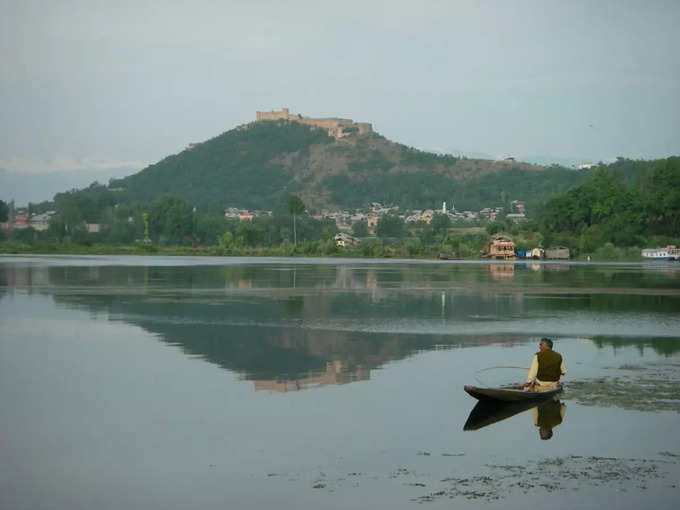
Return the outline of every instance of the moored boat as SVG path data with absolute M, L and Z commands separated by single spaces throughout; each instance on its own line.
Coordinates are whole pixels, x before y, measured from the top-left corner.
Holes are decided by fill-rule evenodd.
M 662 261 L 676 261 L 680 260 L 680 249 L 673 245 L 668 245 L 667 247 L 661 248 L 655 248 L 643 249 L 641 254 L 643 258 Z
M 543 391 L 527 391 L 520 385 L 487 388 L 471 386 L 469 385 L 464 386 L 464 390 L 473 397 L 479 400 L 492 401 L 514 402 L 521 401 L 541 401 L 556 395 L 563 390 L 561 383 L 554 389 Z

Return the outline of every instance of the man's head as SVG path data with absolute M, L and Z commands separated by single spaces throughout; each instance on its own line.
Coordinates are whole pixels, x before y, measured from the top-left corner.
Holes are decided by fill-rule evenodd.
M 552 438 L 553 434 L 552 428 L 542 427 L 540 428 L 539 429 L 539 435 L 541 440 L 548 440 Z
M 553 345 L 553 341 L 548 338 L 542 338 L 539 343 L 539 347 L 541 351 L 548 349 L 552 349 Z

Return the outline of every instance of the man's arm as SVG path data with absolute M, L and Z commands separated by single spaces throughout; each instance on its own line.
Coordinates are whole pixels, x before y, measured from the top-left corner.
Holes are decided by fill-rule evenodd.
M 531 382 L 536 378 L 538 371 L 538 362 L 537 355 L 534 355 L 532 359 L 531 365 L 528 374 L 527 378 L 527 382 Z
M 561 362 L 560 370 L 562 375 L 565 375 L 567 371 L 565 365 L 564 366 L 564 361 Z

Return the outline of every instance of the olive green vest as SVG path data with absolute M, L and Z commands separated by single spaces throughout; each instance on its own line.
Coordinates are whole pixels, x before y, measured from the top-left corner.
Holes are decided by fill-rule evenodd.
M 551 350 L 547 349 L 548 350 L 541 351 L 537 353 L 538 363 L 538 372 L 536 377 L 541 381 L 559 381 L 561 374 L 561 367 L 562 359 L 561 355 Z

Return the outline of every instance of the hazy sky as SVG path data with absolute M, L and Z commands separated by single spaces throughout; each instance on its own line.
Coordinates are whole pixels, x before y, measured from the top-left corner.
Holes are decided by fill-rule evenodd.
M 100 170 L 145 166 L 181 149 L 189 142 L 204 140 L 253 119 L 256 110 L 289 107 L 292 112 L 313 116 L 340 116 L 373 123 L 375 130 L 393 140 L 426 149 L 530 158 L 538 155 L 594 160 L 616 157 L 653 158 L 680 154 L 680 3 L 676 1 L 576 0 L 564 1 L 370 1 L 193 1 L 0 0 L 0 167 L 9 172 Z

